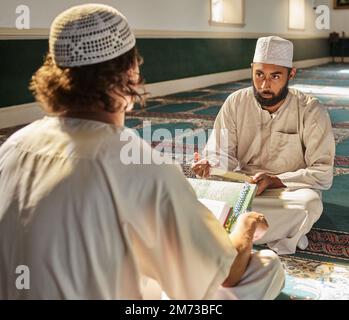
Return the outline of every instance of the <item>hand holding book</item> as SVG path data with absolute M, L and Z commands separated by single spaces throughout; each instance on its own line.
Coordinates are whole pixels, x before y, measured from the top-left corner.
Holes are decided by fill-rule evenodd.
M 258 240 L 262 238 L 266 232 L 268 228 L 268 224 L 263 214 L 256 212 L 245 212 L 239 216 L 234 227 L 233 233 L 239 233 L 244 234 L 250 237 L 254 241 Z
M 286 187 L 282 182 L 277 176 L 268 174 L 264 172 L 260 172 L 258 173 L 252 177 L 253 183 L 256 183 L 258 187 L 256 195 L 260 195 L 262 193 L 267 189 L 271 189 L 280 188 Z
M 227 232 L 229 233 L 233 230 L 238 217 L 251 207 L 256 188 L 255 184 L 242 183 L 202 179 L 196 179 L 188 178 L 189 181 L 196 193 L 197 197 L 204 205 L 210 209 L 210 210 L 222 224 Z
M 259 172 L 252 177 L 242 173 L 233 171 L 227 171 L 223 169 L 215 167 L 212 167 L 207 159 L 200 159 L 199 153 L 194 153 L 194 161 L 191 166 L 192 173 L 198 177 L 205 178 L 217 178 L 223 181 L 230 181 L 245 182 L 257 185 L 257 190 L 256 195 L 260 195 L 267 189 L 283 188 L 286 187 L 282 182 L 277 176 L 268 174 L 264 172 Z
M 251 239 L 254 241 L 261 239 L 267 231 L 268 224 L 263 214 L 252 212 L 246 212 L 251 205 L 254 196 L 257 190 L 258 182 L 264 182 L 264 175 L 258 174 L 253 177 L 237 172 L 227 171 L 220 168 L 212 167 L 207 159 L 200 159 L 199 153 L 194 153 L 194 161 L 191 167 L 194 174 L 203 178 L 208 178 L 212 182 L 206 181 L 189 179 L 196 192 L 198 197 L 203 204 L 208 207 L 221 222 L 228 233 L 241 232 L 238 230 L 248 230 L 251 232 Z M 223 182 L 213 181 L 217 179 Z M 225 181 L 231 181 L 228 185 Z M 260 192 L 264 191 L 263 187 Z
M 241 173 L 231 171 L 227 171 L 220 168 L 212 167 L 207 159 L 201 159 L 199 154 L 196 151 L 194 154 L 194 160 L 191 166 L 192 173 L 197 176 L 203 178 L 213 177 L 213 178 L 217 177 L 222 180 L 229 181 L 234 181 L 251 183 L 255 183 L 253 179 L 249 176 Z

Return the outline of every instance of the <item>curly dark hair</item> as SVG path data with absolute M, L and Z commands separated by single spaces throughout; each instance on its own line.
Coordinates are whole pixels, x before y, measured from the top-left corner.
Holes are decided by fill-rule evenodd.
M 144 94 L 135 90 L 135 87 L 141 87 L 144 83 L 143 79 L 140 75 L 136 81 L 127 73 L 137 64 L 141 64 L 143 61 L 135 46 L 131 50 L 120 56 L 111 60 L 96 64 L 78 67 L 60 67 L 56 65 L 50 53 L 48 53 L 43 64 L 32 77 L 29 88 L 33 93 L 37 101 L 41 103 L 44 110 L 53 113 L 62 114 L 70 112 L 92 111 L 101 110 L 113 113 L 119 110 L 122 104 L 116 95 L 120 97 L 129 96 L 134 100 L 138 100 L 144 105 Z

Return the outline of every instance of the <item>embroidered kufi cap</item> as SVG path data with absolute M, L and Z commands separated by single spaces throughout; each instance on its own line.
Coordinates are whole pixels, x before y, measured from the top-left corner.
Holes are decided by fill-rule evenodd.
M 110 60 L 122 55 L 133 48 L 136 42 L 135 37 L 129 26 L 127 19 L 118 11 L 114 8 L 110 6 L 99 4 L 86 4 L 73 7 L 63 12 L 56 17 L 51 26 L 49 40 L 49 50 L 55 63 L 61 67 L 70 67 L 90 65 Z

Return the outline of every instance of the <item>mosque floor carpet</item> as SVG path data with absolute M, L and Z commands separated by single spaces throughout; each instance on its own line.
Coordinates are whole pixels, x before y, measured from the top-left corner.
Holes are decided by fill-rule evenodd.
M 336 143 L 336 151 L 334 175 L 334 182 L 331 190 L 323 192 L 324 212 L 308 235 L 309 245 L 306 250 L 297 250 L 295 255 L 280 256 L 287 274 L 285 287 L 278 299 L 349 299 L 349 199 L 348 195 L 349 187 L 349 89 L 349 64 L 329 64 L 311 68 L 298 70 L 296 78 L 289 85 L 319 98 L 328 110 L 332 122 Z M 167 153 L 175 160 L 183 163 L 184 174 L 189 175 L 188 164 L 192 161 L 193 151 L 201 151 L 206 142 L 216 116 L 225 99 L 233 92 L 251 85 L 250 79 L 236 82 L 227 83 L 161 97 L 151 98 L 144 109 L 136 105 L 134 110 L 129 114 L 126 120 L 126 126 L 134 129 L 155 148 L 162 152 Z M 0 130 L 0 144 L 5 141 L 8 136 L 21 127 L 15 127 Z M 167 136 L 156 129 L 168 129 L 171 135 Z

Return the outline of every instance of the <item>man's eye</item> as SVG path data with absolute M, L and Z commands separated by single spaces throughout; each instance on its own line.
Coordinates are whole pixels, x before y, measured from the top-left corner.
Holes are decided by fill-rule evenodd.
M 277 80 L 281 78 L 280 77 L 279 75 L 273 75 L 272 78 L 273 80 Z
M 260 73 L 256 73 L 256 77 L 260 78 L 264 75 Z

